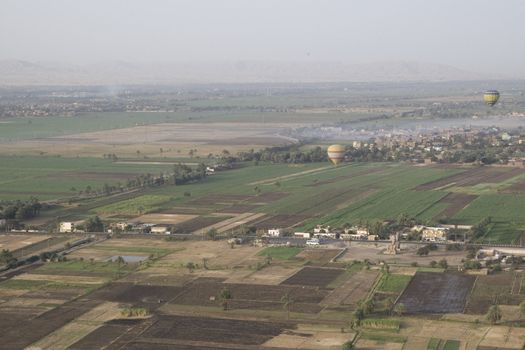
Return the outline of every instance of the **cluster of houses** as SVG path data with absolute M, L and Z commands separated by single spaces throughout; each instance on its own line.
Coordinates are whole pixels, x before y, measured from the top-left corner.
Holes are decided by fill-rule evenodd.
M 172 225 L 163 224 L 147 223 L 133 222 L 116 222 L 109 225 L 106 230 L 108 233 L 121 232 L 147 233 L 156 234 L 171 234 Z M 82 227 L 83 227 L 84 221 L 76 221 L 72 222 L 60 222 L 59 227 L 59 233 L 81 233 L 85 232 Z
M 317 225 L 313 230 L 313 232 L 294 232 L 293 236 L 297 238 L 316 239 L 337 239 L 350 240 L 373 241 L 380 240 L 379 236 L 375 234 L 371 234 L 369 229 L 364 226 L 354 226 L 341 230 L 334 230 L 330 225 Z M 400 238 L 405 239 L 409 239 L 410 236 L 418 236 L 422 241 L 433 242 L 447 242 L 450 230 L 456 226 L 446 225 L 436 227 L 417 225 L 409 229 L 400 233 Z M 277 228 L 268 229 L 265 235 L 268 237 L 280 237 L 284 236 L 285 232 L 283 229 Z M 471 226 L 459 227 L 465 229 L 469 229 Z

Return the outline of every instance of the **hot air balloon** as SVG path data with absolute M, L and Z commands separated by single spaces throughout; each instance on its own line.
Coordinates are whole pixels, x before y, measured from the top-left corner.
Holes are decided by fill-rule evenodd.
M 487 92 L 486 90 L 483 96 L 483 99 L 486 104 L 490 106 L 494 106 L 498 101 L 500 96 L 499 92 L 496 90 L 488 90 Z
M 328 157 L 333 164 L 336 165 L 340 163 L 344 158 L 345 152 L 345 147 L 341 145 L 333 145 L 329 146 L 327 151 Z

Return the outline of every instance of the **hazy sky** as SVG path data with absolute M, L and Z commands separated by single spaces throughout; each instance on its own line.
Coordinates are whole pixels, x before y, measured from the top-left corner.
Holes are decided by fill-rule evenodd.
M 19 59 L 33 61 L 57 61 L 77 63 L 87 63 L 114 60 L 135 62 L 156 61 L 214 61 L 263 60 L 286 61 L 336 61 L 352 63 L 400 60 L 443 63 L 475 71 L 525 75 L 525 0 L 488 1 L 482 0 L 249 0 L 35 0 L 0 0 L 0 59 Z

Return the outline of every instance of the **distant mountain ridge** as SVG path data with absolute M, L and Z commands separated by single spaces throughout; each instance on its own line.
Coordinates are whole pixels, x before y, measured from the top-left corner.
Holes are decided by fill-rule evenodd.
M 142 84 L 228 83 L 277 83 L 294 82 L 298 83 L 317 82 L 382 82 L 425 81 L 447 81 L 501 79 L 508 78 L 497 75 L 472 72 L 441 64 L 398 61 L 351 64 L 339 62 L 282 62 L 248 61 L 212 63 L 199 62 L 177 63 L 133 63 L 121 61 L 114 61 L 83 65 L 63 64 L 55 62 L 30 62 L 18 60 L 0 60 L 0 85 L 106 85 L 121 84 L 125 85 Z

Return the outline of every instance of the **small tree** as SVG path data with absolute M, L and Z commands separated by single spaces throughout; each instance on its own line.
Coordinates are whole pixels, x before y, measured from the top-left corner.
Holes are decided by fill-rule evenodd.
M 232 298 L 231 291 L 226 287 L 222 289 L 219 295 L 219 299 L 223 308 L 224 311 L 228 310 L 228 306 L 229 300 L 233 299 Z
M 525 317 L 525 301 L 522 301 L 519 305 L 520 312 L 523 317 Z
M 417 255 L 422 256 L 427 256 L 429 254 L 430 250 L 427 246 L 423 246 L 425 247 L 420 247 L 417 251 Z
M 401 316 L 405 313 L 406 313 L 406 306 L 402 303 L 396 304 L 393 310 L 396 315 Z
M 189 273 L 192 273 L 195 268 L 195 264 L 192 262 L 188 262 L 186 265 L 187 270 L 188 268 Z
M 446 269 L 448 268 L 448 263 L 446 259 L 441 259 L 443 260 L 440 260 L 438 264 L 441 268 Z
M 206 236 L 210 239 L 215 240 L 218 233 L 216 229 L 214 228 L 212 228 L 206 232 Z
M 387 313 L 391 314 L 393 306 L 394 306 L 394 300 L 390 297 L 388 298 L 386 298 L 383 302 L 384 309 L 388 312 Z
M 431 261 L 429 265 L 430 265 L 431 268 L 435 268 L 436 267 L 438 263 L 437 262 L 433 260 L 434 261 Z
M 365 316 L 364 310 L 360 307 L 359 307 L 354 311 L 353 316 L 353 325 L 355 326 L 359 326 L 361 322 L 361 320 L 363 320 Z
M 292 299 L 289 292 L 287 292 L 281 299 L 282 304 L 283 302 L 283 307 L 287 312 L 287 319 L 291 318 L 290 317 L 290 310 L 294 302 L 293 297 Z
M 494 304 L 496 305 L 492 305 L 489 309 L 486 318 L 491 324 L 496 324 L 502 317 L 501 310 L 497 304 Z

